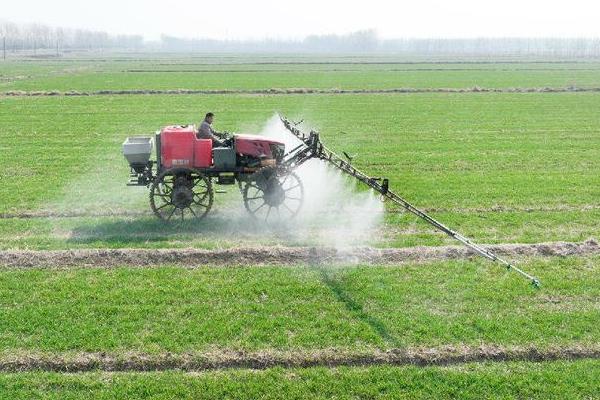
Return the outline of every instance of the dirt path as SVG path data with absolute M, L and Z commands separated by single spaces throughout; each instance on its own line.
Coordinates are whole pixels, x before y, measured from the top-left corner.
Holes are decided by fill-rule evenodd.
M 392 349 L 385 351 L 377 350 L 357 352 L 332 349 L 315 351 L 261 351 L 257 352 L 225 351 L 177 354 L 169 353 L 150 354 L 136 353 L 113 354 L 101 353 L 49 354 L 32 354 L 4 355 L 0 356 L 0 372 L 20 372 L 38 370 L 62 372 L 80 372 L 96 370 L 111 371 L 158 371 L 171 370 L 196 371 L 235 368 L 263 369 L 273 367 L 296 368 L 320 366 L 331 367 L 346 366 L 399 365 L 427 366 L 432 365 L 449 365 L 474 362 L 530 361 L 539 362 L 561 360 L 600 359 L 600 348 L 577 346 L 540 349 L 533 347 L 499 347 L 495 346 L 463 347 L 446 346 L 437 348 Z
M 0 92 L 0 96 L 22 97 L 27 96 L 77 96 L 128 95 L 245 95 L 282 95 L 305 94 L 383 94 L 406 93 L 551 93 L 574 92 L 600 92 L 600 87 L 531 87 L 495 88 L 469 87 L 471 88 L 400 88 L 378 89 L 349 89 L 327 88 L 278 88 L 256 89 L 146 89 L 101 90 L 89 91 L 70 90 L 66 91 L 53 90 L 45 91 L 27 91 L 15 90 Z
M 291 247 L 274 246 L 270 247 L 251 247 L 213 250 L 191 249 L 92 249 L 41 251 L 18 250 L 14 251 L 0 251 L 0 266 L 16 268 L 39 267 L 69 267 L 74 266 L 93 267 L 177 265 L 193 267 L 203 265 L 226 266 L 249 265 L 290 265 L 310 263 L 344 264 L 351 263 L 378 264 L 399 264 L 407 262 L 422 262 L 440 260 L 464 259 L 476 256 L 474 252 L 464 247 L 456 246 L 422 247 L 377 249 L 368 247 L 339 250 L 332 248 Z M 510 257 L 587 255 L 600 253 L 600 247 L 594 239 L 579 243 L 559 242 L 532 244 L 506 244 L 485 246 L 500 255 Z

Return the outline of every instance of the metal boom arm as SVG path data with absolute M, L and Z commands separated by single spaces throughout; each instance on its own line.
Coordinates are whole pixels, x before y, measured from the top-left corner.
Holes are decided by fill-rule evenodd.
M 349 163 L 321 144 L 318 132 L 311 131 L 308 136 L 299 130 L 296 125 L 284 117 L 279 117 L 287 130 L 300 140 L 306 146 L 300 146 L 288 153 L 294 153 L 283 162 L 290 167 L 297 167 L 309 159 L 318 158 L 329 163 L 338 169 L 362 182 L 386 198 L 392 201 L 446 234 L 457 240 L 480 255 L 503 265 L 509 270 L 513 270 L 530 280 L 535 287 L 539 287 L 540 283 L 538 279 L 498 256 L 489 250 L 473 242 L 466 237 L 448 227 L 414 206 L 397 194 L 389 190 L 389 183 L 387 179 L 372 178 L 354 167 Z

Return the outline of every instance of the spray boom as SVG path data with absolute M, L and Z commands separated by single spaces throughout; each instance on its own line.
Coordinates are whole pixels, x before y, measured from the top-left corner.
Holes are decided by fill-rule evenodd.
M 493 253 L 489 250 L 473 242 L 466 237 L 451 229 L 416 207 L 389 189 L 389 179 L 371 177 L 352 166 L 350 162 L 352 158 L 344 153 L 348 162 L 324 146 L 321 142 L 318 132 L 312 131 L 307 135 L 296 127 L 300 124 L 292 122 L 280 115 L 280 119 L 287 130 L 302 142 L 302 143 L 287 154 L 284 161 L 285 167 L 295 168 L 312 158 L 317 158 L 325 161 L 336 168 L 360 181 L 382 195 L 386 199 L 390 200 L 461 243 L 483 257 L 501 264 L 509 270 L 513 270 L 531 281 L 533 286 L 539 287 L 540 283 L 538 279 Z

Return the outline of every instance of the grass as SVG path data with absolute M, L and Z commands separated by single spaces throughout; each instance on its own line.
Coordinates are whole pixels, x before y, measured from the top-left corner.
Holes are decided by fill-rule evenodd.
M 463 94 L 392 94 L 386 95 L 194 96 L 95 96 L 75 98 L 0 97 L 0 213 L 34 211 L 123 213 L 112 217 L 0 219 L 0 249 L 52 249 L 86 247 L 230 247 L 261 244 L 314 245 L 312 230 L 297 232 L 297 226 L 273 232 L 252 224 L 230 204 L 242 204 L 235 192 L 219 196 L 214 213 L 202 225 L 166 226 L 149 217 L 123 214 L 148 210 L 147 189 L 124 187 L 128 171 L 119 146 L 127 135 L 149 133 L 166 124 L 195 122 L 209 109 L 217 114 L 217 129 L 257 133 L 276 110 L 319 129 L 328 147 L 357 155 L 356 166 L 375 176 L 388 176 L 393 189 L 465 234 L 488 243 L 582 240 L 599 234 L 599 93 Z M 293 267 L 180 268 L 172 267 L 93 269 L 0 269 L 0 355 L 37 354 L 60 355 L 86 352 L 176 354 L 217 350 L 268 351 L 368 350 L 412 347 L 475 346 L 594 346 L 600 338 L 598 256 L 522 260 L 523 267 L 542 279 L 542 290 L 533 290 L 525 280 L 483 260 L 438 262 L 403 266 Z M 422 60 L 380 56 L 201 56 L 128 54 L 30 62 L 0 62 L 0 91 L 149 89 L 382 88 L 546 87 L 599 87 L 599 62 L 474 62 L 470 60 Z M 489 363 L 424 368 L 391 366 L 182 372 L 65 374 L 42 371 L 0 375 L 0 398 L 270 398 L 376 398 L 600 398 L 596 382 L 598 360 L 577 361 Z M 364 243 L 384 247 L 447 244 L 449 239 L 388 205 L 384 227 Z
M 96 217 L 11 219 L 0 219 L 0 229 L 4 234 L 0 239 L 0 249 L 33 249 L 48 250 L 70 248 L 182 248 L 187 247 L 213 249 L 261 245 L 304 246 L 335 245 L 332 241 L 323 240 L 322 236 L 329 229 L 317 219 L 302 224 L 290 223 L 275 227 L 267 227 L 249 218 L 241 208 L 242 200 L 235 194 L 228 203 L 217 204 L 203 223 L 165 224 L 151 215 Z M 482 243 L 534 243 L 558 241 L 581 242 L 600 235 L 595 221 L 600 217 L 600 210 L 566 211 L 543 212 L 433 212 L 434 216 L 449 226 Z M 384 225 L 375 232 L 377 236 L 368 238 L 359 244 L 380 247 L 408 247 L 420 245 L 436 246 L 458 244 L 455 240 L 435 230 L 411 214 L 390 214 L 385 215 Z M 139 193 L 139 209 L 144 211 L 147 206 L 145 193 Z
M 133 90 L 152 89 L 156 90 L 179 89 L 197 89 L 214 90 L 226 88 L 233 90 L 246 90 L 275 88 L 362 89 L 421 88 L 471 88 L 476 86 L 488 88 L 532 87 L 565 87 L 569 86 L 584 87 L 596 87 L 600 85 L 599 69 L 594 71 L 583 70 L 519 71 L 475 71 L 471 70 L 413 71 L 320 71 L 308 72 L 304 71 L 234 72 L 153 72 L 135 73 L 131 72 L 103 73 L 87 73 L 71 76 L 55 76 L 26 80 L 19 80 L 3 86 L 4 90 L 55 90 L 64 91 Z
M 600 94 L 563 93 L 559 94 L 442 94 L 327 96 L 131 96 L 76 98 L 0 98 L 0 146 L 6 166 L 1 172 L 0 212 L 16 212 L 40 209 L 97 211 L 101 210 L 136 211 L 148 210 L 147 190 L 123 187 L 128 171 L 120 152 L 120 144 L 127 135 L 148 133 L 165 124 L 197 121 L 203 109 L 217 111 L 219 128 L 234 131 L 258 132 L 277 109 L 294 118 L 304 118 L 322 131 L 325 142 L 335 150 L 358 154 L 356 165 L 375 176 L 389 176 L 393 188 L 420 207 L 448 209 L 435 215 L 464 232 L 488 242 L 564 240 L 581 240 L 598 235 L 598 226 L 593 223 L 598 205 L 599 136 L 595 134 L 600 117 L 595 111 L 600 101 Z M 212 247 L 236 243 L 228 239 L 204 235 L 219 230 L 219 216 L 215 226 L 200 226 L 177 234 L 142 217 L 136 218 L 22 221 L 2 220 L 0 225 L 7 234 L 0 241 L 1 247 L 131 246 L 182 246 Z M 386 217 L 388 228 L 380 245 L 442 244 L 444 239 L 410 217 L 391 214 Z M 473 212 L 472 207 L 491 210 L 499 206 L 517 209 L 507 213 Z M 277 237 L 271 240 L 267 237 L 265 242 L 281 242 Z M 543 208 L 532 213 L 527 208 Z
M 440 398 L 483 399 L 492 398 L 515 399 L 588 399 L 597 398 L 599 394 L 595 378 L 600 372 L 600 363 L 596 361 L 578 361 L 574 362 L 555 362 L 542 364 L 528 363 L 473 364 L 444 367 L 377 367 L 285 369 L 278 368 L 261 371 L 217 371 L 197 373 L 168 372 L 134 373 L 103 373 L 65 374 L 40 372 L 21 374 L 0 374 L 0 390 L 5 398 L 16 399 L 34 398 L 55 399 L 86 399 L 91 397 L 99 399 L 126 398 L 146 399 L 163 398 L 195 399 L 232 398 L 240 399 L 273 398 L 302 399 L 307 398 L 324 399 L 329 398 L 352 399 L 391 398 L 423 399 Z
M 432 263 L 391 267 L 260 267 L 187 269 L 167 266 L 151 268 L 3 270 L 0 274 L 0 338 L 0 352 L 37 351 L 48 353 L 72 351 L 202 352 L 217 348 L 241 350 L 298 349 L 314 350 L 332 348 L 359 350 L 364 348 L 429 347 L 466 344 L 533 345 L 543 348 L 554 345 L 590 345 L 598 342 L 600 335 L 598 257 L 533 259 L 521 266 L 541 278 L 543 289 L 535 290 L 521 277 L 482 260 Z
M 596 204 L 597 137 L 593 128 L 600 118 L 594 111 L 600 99 L 597 94 L 494 94 L 442 95 L 422 94 L 418 95 L 326 96 L 160 96 L 156 97 L 134 96 L 82 99 L 2 99 L 2 145 L 9 169 L 2 172 L 4 177 L 22 177 L 19 182 L 8 182 L 2 187 L 3 210 L 38 205 L 19 195 L 24 193 L 46 198 L 77 177 L 93 172 L 99 175 L 103 167 L 126 175 L 127 167 L 120 153 L 120 144 L 126 135 L 148 133 L 165 124 L 197 121 L 202 109 L 214 109 L 220 117 L 218 128 L 256 133 L 277 109 L 293 117 L 304 116 L 323 131 L 324 141 L 333 148 L 359 154 L 356 165 L 377 175 L 385 174 L 410 197 L 425 206 L 454 207 L 533 205 Z

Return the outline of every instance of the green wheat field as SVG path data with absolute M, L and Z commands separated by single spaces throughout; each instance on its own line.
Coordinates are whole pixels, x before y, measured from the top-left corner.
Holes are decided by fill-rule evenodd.
M 390 188 L 459 232 L 483 244 L 525 244 L 590 241 L 600 237 L 600 89 L 600 63 L 585 61 L 559 62 L 532 60 L 414 60 L 393 56 L 244 56 L 126 55 L 116 54 L 41 60 L 0 61 L 0 251 L 48 251 L 72 249 L 219 249 L 320 246 L 313 233 L 323 227 L 309 227 L 303 235 L 285 234 L 257 224 L 241 212 L 242 199 L 234 186 L 223 187 L 209 216 L 199 223 L 165 224 L 150 214 L 147 187 L 126 188 L 129 168 L 120 151 L 126 136 L 151 134 L 164 125 L 198 123 L 207 111 L 215 112 L 217 129 L 235 132 L 259 133 L 277 112 L 320 132 L 323 142 L 334 151 L 355 154 L 354 166 L 370 174 L 390 178 Z M 541 289 L 534 289 L 524 279 L 484 259 L 476 258 L 379 265 L 350 262 L 346 265 L 266 264 L 131 267 L 56 266 L 0 267 L 0 398 L 376 398 L 600 398 L 600 254 L 576 254 L 556 256 L 515 256 L 514 261 L 541 279 Z M 285 363 L 197 368 L 159 367 L 122 369 L 68 367 L 89 354 L 128 360 L 132 355 L 152 357 L 213 357 L 217 354 L 316 357 L 318 363 Z M 352 244 L 384 249 L 455 245 L 452 239 L 387 202 L 382 220 L 366 240 Z M 329 362 L 326 354 L 373 354 L 448 348 L 528 350 L 520 359 L 487 359 L 442 363 Z M 32 368 L 8 368 L 15 359 L 23 365 L 36 357 L 49 361 Z M 583 349 L 589 357 L 571 357 L 565 349 Z M 554 360 L 533 356 L 549 350 L 560 353 Z M 176 94 L 177 90 L 215 93 Z M 299 93 L 318 88 L 322 93 Z M 391 93 L 389 89 L 415 89 Z

